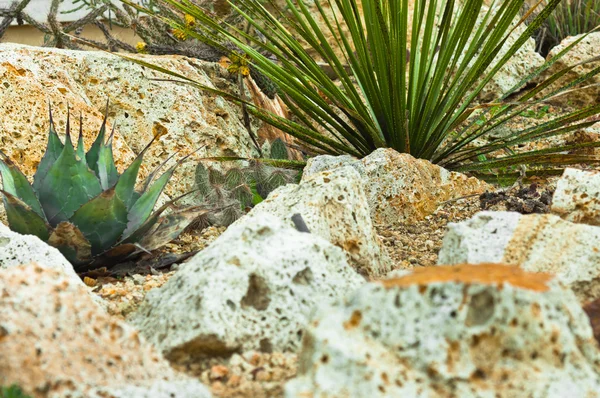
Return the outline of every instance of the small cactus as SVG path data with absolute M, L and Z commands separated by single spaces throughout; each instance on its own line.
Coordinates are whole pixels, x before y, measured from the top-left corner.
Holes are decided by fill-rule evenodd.
M 283 185 L 294 182 L 298 174 L 297 171 L 274 167 L 261 160 L 251 160 L 245 161 L 245 165 L 240 164 L 224 173 L 214 167 L 207 167 L 201 162 L 197 164 L 195 179 L 198 192 L 204 203 L 215 210 L 214 215 L 210 216 L 204 216 L 195 223 L 197 227 L 206 225 L 210 223 L 227 226 L 237 220 L 251 208 L 259 203 L 277 188 Z M 278 139 L 271 143 L 270 159 L 279 160 L 287 160 L 287 149 L 282 140 Z

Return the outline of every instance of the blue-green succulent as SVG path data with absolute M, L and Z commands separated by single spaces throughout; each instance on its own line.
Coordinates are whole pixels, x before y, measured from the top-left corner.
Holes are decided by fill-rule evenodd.
M 71 138 L 69 116 L 67 116 L 66 135 L 64 144 L 56 132 L 50 110 L 50 126 L 47 147 L 34 175 L 32 185 L 9 157 L 0 151 L 0 174 L 2 178 L 2 196 L 10 228 L 17 233 L 34 235 L 56 248 L 80 271 L 111 264 L 140 252 L 153 250 L 178 236 L 183 230 L 202 210 L 198 208 L 188 208 L 163 216 L 164 211 L 172 205 L 171 201 L 153 212 L 158 199 L 180 161 L 159 176 L 159 171 L 166 161 L 149 174 L 136 189 L 136 183 L 144 155 L 156 137 L 151 141 L 121 175 L 116 168 L 113 155 L 114 127 L 110 136 L 106 137 L 106 115 L 95 141 L 86 153 L 84 147 L 81 120 L 78 141 L 75 146 Z

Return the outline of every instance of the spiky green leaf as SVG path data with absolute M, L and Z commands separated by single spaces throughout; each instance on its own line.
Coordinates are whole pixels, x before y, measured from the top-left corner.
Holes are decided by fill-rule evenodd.
M 106 190 L 114 186 L 119 179 L 119 175 L 115 165 L 112 147 L 112 139 L 109 139 L 108 144 L 101 145 L 99 150 L 97 163 L 93 169 L 100 182 L 102 189 Z
M 138 229 L 148 218 L 151 214 L 154 207 L 159 197 L 174 171 L 174 167 L 172 167 L 157 179 L 139 198 L 130 209 L 128 216 L 128 224 L 123 234 L 123 238 L 126 239 Z
M 100 183 L 94 174 L 87 166 L 85 160 L 78 160 L 68 133 L 67 139 L 58 159 L 52 164 L 37 190 L 40 202 L 50 224 L 54 226 L 64 221 L 68 221 L 75 211 L 87 202 L 101 193 L 102 189 Z
M 50 125 L 47 145 L 46 150 L 37 168 L 33 181 L 33 187 L 36 192 L 39 191 L 41 183 L 42 183 L 51 167 L 56 161 L 60 155 L 63 149 L 63 144 L 57 134 L 51 116 L 50 118 Z
M 100 130 L 95 140 L 89 150 L 86 154 L 86 160 L 88 165 L 92 170 L 97 171 L 98 168 L 97 165 L 100 155 L 101 148 L 105 145 L 106 131 L 106 126 L 108 114 L 108 103 L 105 114 Z
M 30 235 L 34 235 L 44 241 L 48 240 L 51 228 L 41 216 L 37 213 L 27 204 L 15 196 L 3 190 L 0 190 L 3 196 L 3 201 L 9 225 L 12 230 L 21 234 Z
M 45 221 L 46 219 L 36 194 L 25 176 L 13 162 L 8 157 L 4 156 L 4 160 L 0 160 L 0 173 L 2 180 L 3 190 L 17 197 L 25 203 Z
M 127 207 L 120 198 L 116 194 L 115 187 L 105 191 L 79 208 L 70 219 L 70 222 L 74 224 L 83 234 L 90 243 L 92 248 L 92 255 L 95 256 L 106 251 L 116 243 L 127 226 L 128 216 Z

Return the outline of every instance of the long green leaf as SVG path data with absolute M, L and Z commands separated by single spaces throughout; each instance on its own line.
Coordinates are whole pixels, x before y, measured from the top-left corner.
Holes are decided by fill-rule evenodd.
M 37 190 L 40 201 L 50 225 L 55 226 L 61 222 L 66 221 L 84 204 L 102 192 L 100 184 L 94 173 L 88 168 L 84 158 L 78 160 L 69 133 L 67 125 L 67 136 L 65 144 L 59 156 L 49 169 L 46 176 L 41 181 Z
M 34 235 L 44 241 L 48 240 L 51 228 L 42 217 L 32 210 L 30 206 L 15 196 L 8 192 L 0 189 L 0 192 L 3 196 L 3 201 L 9 225 L 12 230 L 21 234 L 28 235 Z
M 2 158 L 0 161 L 0 175 L 2 178 L 2 182 L 3 190 L 20 199 L 26 204 L 44 220 L 46 219 L 39 201 L 32 187 L 23 173 L 19 169 L 4 153 L 0 151 L 0 155 Z

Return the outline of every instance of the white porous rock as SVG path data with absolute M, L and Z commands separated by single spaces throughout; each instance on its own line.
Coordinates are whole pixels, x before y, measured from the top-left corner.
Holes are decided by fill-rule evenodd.
M 543 74 L 542 79 L 546 79 L 558 72 L 566 68 L 573 67 L 567 73 L 549 87 L 547 91 L 555 90 L 578 78 L 583 76 L 600 66 L 600 61 L 596 60 L 593 62 L 581 63 L 599 55 L 598 50 L 600 47 L 600 32 L 592 32 L 573 47 L 563 56 L 558 60 Z M 553 104 L 577 108 L 582 108 L 600 103 L 600 76 L 597 75 L 575 87 L 579 89 L 569 91 L 562 95 L 557 96 L 550 99 Z M 567 37 L 550 51 L 547 58 L 549 60 L 577 40 L 581 38 L 581 35 Z
M 340 299 L 363 283 L 364 279 L 349 266 L 342 250 L 314 234 L 298 232 L 274 216 L 264 214 L 260 217 L 246 218 L 234 224 L 207 248 L 183 266 L 165 285 L 148 293 L 145 300 L 131 320 L 140 331 L 170 359 L 175 361 L 205 355 L 226 355 L 238 351 L 259 350 L 264 352 L 277 351 L 295 351 L 299 348 L 303 331 L 311 311 L 316 304 Z
M 400 222 L 407 222 L 420 220 L 433 213 L 442 202 L 469 195 L 481 193 L 493 189 L 488 184 L 475 178 L 466 176 L 460 173 L 450 172 L 443 168 L 422 159 L 417 159 L 408 154 L 402 154 L 392 149 L 381 147 L 360 161 L 347 155 L 338 157 L 320 156 L 310 160 L 303 174 L 303 180 L 310 178 L 316 171 L 331 170 L 341 167 L 351 166 L 357 169 L 363 180 L 363 184 L 367 195 L 372 220 L 376 223 L 390 225 Z
M 61 254 L 59 250 L 47 244 L 36 236 L 32 235 L 24 235 L 14 232 L 4 224 L 0 223 L 0 269 L 5 269 L 23 264 L 36 263 L 44 264 L 48 266 L 62 271 L 71 278 L 73 282 L 82 284 L 81 280 L 75 272 L 73 267 L 65 257 Z
M 587 317 L 573 294 L 547 274 L 530 274 L 517 267 L 494 264 L 431 267 L 417 269 L 405 277 L 366 284 L 343 303 L 320 306 L 307 329 L 299 359 L 298 377 L 287 384 L 285 390 L 285 398 L 317 397 L 322 398 L 355 397 L 360 398 L 397 397 L 426 398 L 532 397 L 541 398 L 600 397 L 600 353 Z
M 536 44 L 534 38 L 528 38 L 523 44 L 508 60 L 482 89 L 477 98 L 481 102 L 489 102 L 497 99 L 522 81 L 523 77 L 529 75 L 544 63 L 544 59 L 540 54 L 536 52 Z M 528 27 L 524 24 L 519 24 L 521 16 L 517 15 L 512 22 L 509 30 L 513 29 L 496 56 L 482 76 L 486 76 L 491 71 L 498 61 L 504 57 L 515 43 L 521 36 Z M 484 5 L 479 12 L 478 18 L 474 25 L 473 32 L 477 31 L 489 11 L 489 7 Z M 495 10 L 492 11 L 492 18 L 498 11 L 500 3 L 496 2 L 494 6 Z M 470 44 L 470 39 L 464 47 L 466 50 Z M 475 57 L 469 66 L 472 68 L 476 58 Z M 489 17 L 486 24 L 490 24 L 490 19 Z M 482 54 L 477 54 L 476 57 L 482 56 Z
M 568 222 L 555 215 L 546 214 L 542 215 L 538 214 L 523 215 L 513 212 L 498 212 L 486 211 L 478 213 L 468 220 L 458 223 L 449 223 L 438 258 L 438 264 L 485 263 L 502 263 L 518 265 L 529 272 L 545 272 L 557 275 L 558 279 L 570 287 L 583 303 L 600 298 L 600 227 Z
M 95 303 L 82 284 L 74 283 L 70 275 L 58 269 L 35 264 L 0 269 L 0 376 L 0 386 L 18 385 L 29 395 L 35 398 L 55 398 L 70 397 L 93 398 L 172 398 L 202 398 L 211 396 L 200 382 L 175 372 L 160 354 L 140 336 L 139 332 L 125 322 L 110 316 Z
M 593 170 L 580 170 L 571 168 L 567 168 L 557 183 L 555 192 L 552 201 L 551 211 L 566 220 L 577 223 L 582 223 L 599 226 L 600 224 L 600 172 Z
M 243 219 L 249 217 L 260 217 L 271 213 L 293 227 L 292 216 L 300 213 L 310 232 L 325 239 L 344 250 L 348 257 L 348 262 L 362 275 L 373 277 L 381 277 L 391 270 L 391 261 L 379 238 L 371 220 L 367 197 L 364 188 L 364 181 L 353 166 L 345 166 L 328 171 L 324 171 L 303 179 L 299 185 L 289 184 L 273 191 L 268 198 L 256 206 Z
M 324 171 L 329 171 L 339 167 L 349 166 L 354 167 L 361 177 L 365 177 L 366 174 L 364 165 L 361 160 L 349 155 L 331 156 L 333 155 L 320 155 L 308 159 L 307 163 L 303 171 L 302 178 L 303 180 L 314 175 Z

